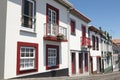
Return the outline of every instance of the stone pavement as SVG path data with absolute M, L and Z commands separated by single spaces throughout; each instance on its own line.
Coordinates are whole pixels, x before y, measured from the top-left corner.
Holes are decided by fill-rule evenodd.
M 120 72 L 111 72 L 113 73 L 102 74 L 98 74 L 87 76 L 81 76 L 67 77 L 54 77 L 40 78 L 26 78 L 14 79 L 11 80 L 120 80 Z

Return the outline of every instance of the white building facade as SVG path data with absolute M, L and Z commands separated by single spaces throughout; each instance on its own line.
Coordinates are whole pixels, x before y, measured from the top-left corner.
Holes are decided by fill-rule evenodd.
M 89 38 L 91 39 L 91 43 L 90 56 L 90 71 L 92 74 L 101 73 L 101 38 L 102 32 L 93 26 L 89 26 Z
M 69 16 L 70 16 L 70 29 L 69 46 L 70 51 L 69 58 L 69 62 L 70 64 L 68 65 L 72 67 L 69 67 L 69 74 L 73 76 L 84 75 L 89 75 L 89 66 L 88 68 L 89 64 L 88 65 L 89 61 L 89 50 L 88 46 L 90 45 L 90 39 L 88 37 L 88 24 L 90 21 L 88 18 L 83 15 L 82 15 L 77 11 L 73 10 Z
M 84 46 L 84 54 L 81 49 L 81 45 L 87 46 L 87 40 L 89 44 L 88 33 L 88 24 L 91 20 L 89 19 L 74 9 L 70 3 L 64 0 L 3 0 L 5 1 L 0 1 L 0 10 L 2 11 L 0 15 L 1 20 L 0 23 L 0 55 L 1 53 L 0 60 L 0 79 L 6 79 L 18 77 L 29 76 L 34 77 L 31 75 L 44 76 L 66 76 L 74 74 L 85 73 L 89 74 L 88 73 L 88 57 L 88 48 Z M 80 58 L 78 57 L 82 57 L 83 59 L 79 63 Z M 72 66 L 72 62 L 75 62 L 75 66 Z M 82 37 L 82 42 L 81 40 Z M 80 43 L 83 42 L 82 44 Z

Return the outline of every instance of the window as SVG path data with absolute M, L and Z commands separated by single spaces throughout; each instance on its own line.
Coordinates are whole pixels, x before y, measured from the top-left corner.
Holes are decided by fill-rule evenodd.
M 59 46 L 53 45 L 46 45 L 46 67 L 47 71 L 49 69 L 59 68 Z
M 93 50 L 95 50 L 95 36 L 92 36 L 92 42 Z
M 33 29 L 34 31 L 35 25 L 35 13 L 36 15 L 35 8 L 35 0 L 22 0 L 22 25 L 24 28 Z
M 86 27 L 82 25 L 82 37 L 86 37 Z
M 93 50 L 99 50 L 99 38 L 94 36 L 93 34 L 92 39 Z
M 18 42 L 18 43 L 17 47 L 18 45 L 17 52 L 17 74 L 21 74 L 25 73 L 34 72 L 38 71 L 38 44 L 32 43 Z
M 20 70 L 34 69 L 35 68 L 34 64 L 35 66 L 35 48 L 33 47 L 21 47 L 20 50 Z
M 57 53 L 57 50 L 54 48 L 48 48 L 48 67 L 55 66 L 56 66 Z
M 75 32 L 75 21 L 71 20 L 70 24 L 71 28 L 71 34 L 73 35 L 77 34 Z
M 46 20 L 47 24 L 47 35 L 51 35 L 54 36 L 56 35 L 58 31 L 59 19 L 59 10 L 56 8 L 48 4 L 47 4 L 46 17 L 47 22 Z
M 96 37 L 96 49 L 99 50 L 99 39 L 100 38 Z

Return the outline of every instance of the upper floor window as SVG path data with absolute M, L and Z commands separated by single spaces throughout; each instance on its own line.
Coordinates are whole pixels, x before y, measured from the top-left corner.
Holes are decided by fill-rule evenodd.
M 95 36 L 92 36 L 92 42 L 93 50 L 95 50 Z
M 99 38 L 94 36 L 93 34 L 92 38 L 92 42 L 93 50 L 99 50 Z
M 82 37 L 86 37 L 86 27 L 82 25 Z
M 96 37 L 96 49 L 99 50 L 99 39 L 100 38 Z
M 35 8 L 35 0 L 22 0 L 22 26 L 29 29 L 34 29 L 35 27 L 35 13 L 36 15 Z
M 47 3 L 46 10 L 46 18 L 47 22 L 46 20 L 47 25 L 48 35 L 54 35 L 52 36 L 56 35 L 57 30 L 58 32 L 59 19 L 59 10 L 56 8 L 48 4 Z
M 75 25 L 75 21 L 73 20 L 70 21 L 71 30 L 71 34 L 74 35 L 76 34 L 75 29 L 76 28 Z

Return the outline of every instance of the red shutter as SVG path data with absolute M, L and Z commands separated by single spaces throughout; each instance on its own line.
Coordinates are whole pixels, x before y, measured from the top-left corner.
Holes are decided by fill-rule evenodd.
M 86 37 L 86 27 L 84 26 L 82 26 L 82 37 Z
M 71 34 L 75 34 L 75 23 L 72 19 L 70 23 L 71 27 Z

